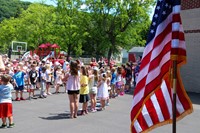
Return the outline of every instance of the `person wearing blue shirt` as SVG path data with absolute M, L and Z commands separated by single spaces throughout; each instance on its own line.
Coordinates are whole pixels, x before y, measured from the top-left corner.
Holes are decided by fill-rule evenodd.
M 1 80 L 0 81 L 1 81 L 0 90 L 0 117 L 2 120 L 2 126 L 1 124 L 0 128 L 6 128 L 7 126 L 6 119 L 7 117 L 9 121 L 9 126 L 7 127 L 11 128 L 14 126 L 13 120 L 12 105 L 12 95 L 11 93 L 13 89 L 13 85 L 9 82 L 11 78 L 11 76 L 7 74 L 5 74 L 1 76 Z
M 111 71 L 112 76 L 111 81 L 111 95 L 114 99 L 115 95 L 115 89 L 116 77 L 117 77 L 115 72 L 115 68 L 112 68 Z
M 25 100 L 23 97 L 23 92 L 25 83 L 24 80 L 25 73 L 20 67 L 19 65 L 17 68 L 17 72 L 13 75 L 14 83 L 15 83 L 16 97 L 15 101 L 16 99 L 16 101 Z M 20 97 L 19 99 L 18 94 L 20 91 Z

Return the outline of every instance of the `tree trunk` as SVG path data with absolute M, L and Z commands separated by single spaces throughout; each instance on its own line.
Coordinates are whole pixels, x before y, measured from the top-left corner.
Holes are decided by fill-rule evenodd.
M 108 58 L 107 56 L 108 62 L 108 64 L 106 65 L 110 66 L 110 61 L 113 50 L 112 52 L 112 45 L 109 49 L 108 54 Z
M 108 52 L 108 66 L 110 66 L 110 60 L 113 53 L 113 50 L 115 46 L 115 44 L 116 40 L 115 42 L 116 36 L 114 36 L 112 32 L 109 34 L 110 41 L 111 43 L 111 45 Z
M 71 49 L 71 43 L 68 47 L 67 54 L 67 61 L 71 61 L 68 59 L 70 59 Z

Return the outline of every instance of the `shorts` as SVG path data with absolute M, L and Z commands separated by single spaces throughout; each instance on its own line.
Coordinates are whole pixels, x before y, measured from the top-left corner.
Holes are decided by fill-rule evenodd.
M 88 102 L 89 100 L 89 95 L 87 94 L 80 94 L 79 102 L 82 103 Z
M 121 89 L 123 85 L 123 82 L 121 81 L 118 82 L 117 81 L 115 85 L 116 89 Z
M 1 103 L 0 106 L 0 118 L 12 117 L 11 116 L 13 115 L 12 108 L 12 103 Z
M 97 94 L 97 87 L 92 87 L 90 90 L 90 94 Z
M 131 80 L 126 80 L 126 85 L 130 85 L 131 84 Z
M 69 95 L 78 94 L 79 94 L 79 90 L 69 90 L 67 91 Z
M 31 91 L 32 90 L 36 89 L 36 84 L 31 84 L 30 87 Z
M 24 90 L 24 86 L 22 85 L 23 86 L 19 86 L 17 87 L 16 85 L 15 90 L 19 91 L 23 91 Z
M 51 82 L 46 82 L 46 85 L 51 85 Z

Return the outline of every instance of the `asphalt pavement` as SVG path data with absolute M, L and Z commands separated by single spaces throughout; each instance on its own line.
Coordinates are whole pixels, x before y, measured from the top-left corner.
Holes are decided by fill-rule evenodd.
M 90 113 L 84 116 L 79 116 L 75 119 L 69 119 L 69 101 L 67 93 L 62 93 L 60 94 L 55 94 L 48 97 L 44 99 L 40 99 L 34 100 L 36 99 L 21 101 L 13 101 L 13 107 L 15 127 L 14 128 L 0 129 L 0 133 L 61 133 L 130 133 L 130 114 L 132 98 L 132 94 L 126 94 L 122 96 L 110 100 L 110 106 L 106 106 L 106 110 L 102 111 L 98 111 L 95 113 Z M 192 93 L 188 93 L 193 103 L 194 111 L 192 114 L 187 116 L 183 119 L 177 123 L 177 133 L 200 133 L 200 125 L 199 121 L 200 115 L 200 94 Z M 171 133 L 172 125 L 167 125 L 155 129 L 149 133 Z M 27 93 L 25 93 L 25 97 L 29 97 Z M 79 104 L 79 109 L 81 109 L 81 104 Z M 39 94 L 39 91 L 36 91 L 36 94 Z M 63 87 L 60 91 L 64 91 Z M 13 98 L 15 98 L 14 93 L 13 94 Z M 54 91 L 52 88 L 52 92 Z

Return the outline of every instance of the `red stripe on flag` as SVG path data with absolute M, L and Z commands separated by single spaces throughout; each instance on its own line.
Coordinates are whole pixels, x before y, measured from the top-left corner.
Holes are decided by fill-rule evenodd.
M 149 72 L 158 67 L 160 67 L 157 65 L 159 65 L 161 61 L 163 56 L 167 54 L 171 49 L 171 43 L 169 42 L 166 44 L 165 45 L 160 54 L 158 55 L 157 56 L 155 59 L 150 62 L 149 71 Z
M 152 99 L 148 99 L 146 102 L 146 107 L 153 122 L 153 124 L 155 124 L 159 122 L 159 119 L 156 113 L 156 111 L 151 100 Z
M 140 125 L 143 130 L 147 128 L 148 128 L 148 126 L 142 114 L 143 113 L 140 113 L 137 119 Z
M 181 22 L 181 18 L 179 13 L 178 13 L 176 14 L 175 14 L 172 16 L 173 22 L 179 22 L 180 23 Z
M 161 110 L 165 120 L 171 119 L 170 118 L 170 113 L 169 113 L 167 105 L 163 95 L 163 93 L 161 89 L 160 89 L 156 91 L 156 96 L 159 102 L 159 104 L 161 108 Z M 166 101 L 169 102 L 173 102 L 171 101 Z
M 146 86 L 145 91 L 145 95 L 143 96 L 147 96 L 149 94 L 161 84 L 162 78 L 168 71 L 168 69 L 170 65 L 170 61 L 169 61 L 164 65 L 162 66 L 161 70 L 162 70 L 160 74 L 150 83 L 147 85 Z M 155 88 L 152 88 L 153 87 Z
M 181 103 L 183 103 L 183 106 L 185 110 L 187 110 L 191 108 L 191 107 L 189 103 L 187 98 L 189 98 L 184 95 L 187 93 L 182 90 L 185 88 L 181 88 L 181 86 L 179 85 L 183 84 L 179 82 L 181 81 L 176 81 L 178 82 L 177 87 L 177 96 L 178 96 Z

